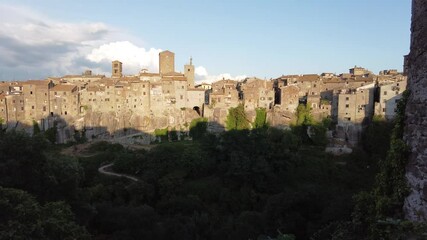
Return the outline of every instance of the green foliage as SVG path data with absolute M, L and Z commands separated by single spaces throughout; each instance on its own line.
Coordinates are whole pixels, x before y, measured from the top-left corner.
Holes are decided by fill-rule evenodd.
M 403 226 L 403 220 L 404 215 L 402 210 L 404 199 L 408 193 L 408 189 L 405 176 L 405 171 L 408 155 L 408 148 L 402 139 L 405 117 L 405 109 L 406 103 L 409 93 L 405 91 L 402 99 L 398 104 L 396 111 L 397 115 L 395 121 L 395 125 L 391 133 L 390 140 L 390 146 L 385 158 L 378 160 L 379 172 L 376 176 L 375 182 L 373 188 L 369 192 L 363 191 L 355 196 L 356 205 L 353 214 L 353 227 L 341 229 L 336 232 L 345 231 L 354 232 L 361 237 L 366 237 L 369 239 L 400 239 L 403 235 L 413 231 Z M 379 139 L 376 135 L 378 130 L 386 126 L 379 125 L 380 119 L 375 119 L 366 134 L 365 139 L 372 141 L 388 140 Z M 379 141 L 372 144 L 381 144 Z
M 33 120 L 33 135 L 41 134 L 40 133 L 41 131 L 39 126 L 37 122 Z
M 58 123 L 54 122 L 54 126 L 48 129 L 44 132 L 45 138 L 51 142 L 53 144 L 57 143 L 56 142 L 57 134 L 57 124 Z
M 175 128 L 174 128 L 170 131 L 169 135 L 170 133 L 170 137 L 171 141 L 177 141 L 178 139 L 178 134 Z
M 299 104 L 297 108 L 296 115 L 297 113 L 297 121 L 296 125 L 310 125 L 314 123 L 313 118 L 311 114 L 311 108 L 307 105 L 303 104 Z
M 80 144 L 83 143 L 87 142 L 87 138 L 85 132 L 87 131 L 84 129 L 80 131 L 76 130 L 74 130 L 74 139 L 76 142 Z
M 256 116 L 255 120 L 253 124 L 253 128 L 266 128 L 268 127 L 267 120 L 267 113 L 265 108 L 257 108 L 256 111 Z
M 73 222 L 73 217 L 98 239 L 169 239 L 237 239 L 272 239 L 310 239 L 363 239 L 370 228 L 370 223 L 376 224 L 379 219 L 382 227 L 391 231 L 396 221 L 383 218 L 376 218 L 376 214 L 389 215 L 388 209 L 397 207 L 393 201 L 402 197 L 404 188 L 385 185 L 376 188 L 377 196 L 369 190 L 375 179 L 374 175 L 379 158 L 373 153 L 357 149 L 350 155 L 335 157 L 324 153 L 325 133 L 331 122 L 315 123 L 305 116 L 303 124 L 287 130 L 272 128 L 237 129 L 245 125 L 237 122 L 247 119 L 241 106 L 233 110 L 234 129 L 215 136 L 206 132 L 207 119 L 198 119 L 191 122 L 190 133 L 196 141 L 171 142 L 157 145 L 150 150 L 129 150 L 120 145 L 106 142 L 95 142 L 80 158 L 62 156 L 57 152 L 51 152 L 42 136 L 31 136 L 18 132 L 0 134 L 0 185 L 27 190 L 43 203 L 27 211 L 29 215 L 44 220 L 36 221 L 19 220 L 18 223 L 41 226 L 38 231 L 46 239 L 47 233 L 55 239 L 65 239 L 69 236 L 83 240 L 87 233 Z M 107 162 L 115 162 L 112 171 L 136 176 L 139 181 L 107 176 L 98 172 L 99 165 Z M 381 166 L 388 172 L 377 178 L 384 182 L 394 182 L 398 187 L 400 182 L 392 178 L 392 174 L 396 175 L 395 166 Z M 389 152 L 390 158 L 401 158 L 402 144 L 395 142 L 395 150 Z M 168 137 L 167 129 L 156 130 L 156 136 Z M 397 229 L 406 231 L 410 228 L 401 220 Z M 4 219 L 1 197 L 0 193 L 0 220 Z M 76 236 L 77 229 L 82 230 L 83 236 Z M 23 226 L 18 229 L 34 229 Z M 33 235 L 29 235 L 34 239 L 40 239 Z M 358 191 L 362 193 L 353 198 Z M 368 139 L 374 139 L 373 133 Z
M 168 128 L 163 128 L 165 129 L 155 129 L 154 134 L 156 137 L 160 138 L 161 142 L 166 141 L 168 140 Z
M 324 98 L 320 99 L 320 104 L 323 105 L 331 105 L 331 101 L 327 99 L 322 99 Z
M 50 202 L 42 206 L 29 194 L 21 190 L 0 187 L 0 209 L 2 209 L 2 213 L 0 217 L 0 239 L 66 239 L 70 240 L 75 239 L 90 239 L 89 235 L 84 228 L 79 226 L 73 221 L 74 216 L 69 206 L 63 202 Z
M 124 150 L 123 146 L 120 144 L 115 143 L 115 144 L 110 143 L 106 141 L 98 141 L 100 142 L 96 142 L 90 145 L 89 149 L 90 151 L 101 152 L 108 152 L 112 153 L 116 152 L 120 152 Z
M 206 118 L 195 118 L 197 119 L 193 119 L 190 124 L 190 135 L 194 140 L 198 140 L 200 139 L 206 134 L 207 128 L 208 119 Z
M 362 135 L 362 140 L 361 142 L 364 149 L 366 151 L 370 154 L 375 155 L 379 158 L 384 159 L 390 146 L 390 138 L 394 123 L 393 122 L 389 122 L 382 118 L 375 115 L 373 119 L 369 124 L 363 132 Z
M 230 108 L 227 116 L 226 123 L 226 129 L 229 130 L 240 130 L 249 129 L 249 122 L 247 118 L 245 113 L 243 104 L 239 104 L 238 106 L 234 108 Z

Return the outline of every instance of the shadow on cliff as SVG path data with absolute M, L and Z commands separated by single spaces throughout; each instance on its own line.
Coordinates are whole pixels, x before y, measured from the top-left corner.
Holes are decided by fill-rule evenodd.
M 8 131 L 12 130 L 23 131 L 30 135 L 39 133 L 43 133 L 47 139 L 53 143 L 62 144 L 67 144 L 88 142 L 100 140 L 123 144 L 126 145 L 135 144 L 146 145 L 154 143 L 171 142 L 187 140 L 191 140 L 194 136 L 196 138 L 204 132 L 208 131 L 214 134 L 220 133 L 225 131 L 225 126 L 217 122 L 213 121 L 208 122 L 203 118 L 194 119 L 191 124 L 180 129 L 168 126 L 164 128 L 156 129 L 152 132 L 144 131 L 134 128 L 122 128 L 115 131 L 109 131 L 106 126 L 86 126 L 82 123 L 78 124 L 71 124 L 70 121 L 77 122 L 75 119 L 53 114 L 38 121 L 33 120 L 32 125 L 30 122 L 10 121 L 0 126 L 1 131 Z

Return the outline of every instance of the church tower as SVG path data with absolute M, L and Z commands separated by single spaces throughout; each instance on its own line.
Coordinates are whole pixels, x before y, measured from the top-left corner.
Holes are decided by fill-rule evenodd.
M 192 66 L 192 58 L 190 58 L 190 63 L 185 65 L 184 68 L 184 74 L 187 79 L 187 89 L 194 88 L 195 80 L 195 69 L 193 64 Z
M 118 78 L 122 77 L 122 62 L 121 62 L 117 60 L 116 60 L 112 62 L 112 78 Z

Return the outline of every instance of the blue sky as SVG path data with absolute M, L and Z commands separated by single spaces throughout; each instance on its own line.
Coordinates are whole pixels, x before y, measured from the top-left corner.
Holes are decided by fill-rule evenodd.
M 262 78 L 274 78 L 284 74 L 294 74 L 332 72 L 340 73 L 355 65 L 362 66 L 376 72 L 390 68 L 402 70 L 403 56 L 409 52 L 410 24 L 410 0 L 313 0 L 227 1 L 223 0 L 209 1 L 89 1 L 75 0 L 71 1 L 43 0 L 39 1 L 3 0 L 0 4 L 0 24 L 19 23 L 15 31 L 0 32 L 0 54 L 16 59 L 3 64 L 0 57 L 0 80 L 27 78 L 41 78 L 51 75 L 79 73 L 86 68 L 91 68 L 100 73 L 109 72 L 109 61 L 117 56 L 122 58 L 128 73 L 136 73 L 141 66 L 156 70 L 156 51 L 168 49 L 176 53 L 176 71 L 182 71 L 182 67 L 192 55 L 194 64 L 198 67 L 199 80 L 217 78 L 226 72 L 230 76 L 256 76 Z M 33 53 L 34 45 L 39 54 L 46 54 L 42 58 L 53 63 L 37 69 L 36 61 L 30 61 L 26 56 L 16 57 L 25 52 Z M 28 28 L 31 22 L 42 22 L 49 27 L 48 34 L 43 34 L 47 27 L 38 29 Z M 133 55 L 133 52 L 140 52 L 133 57 L 153 58 L 142 63 L 135 60 L 127 60 L 124 54 Z M 37 36 L 45 38 L 43 42 L 38 42 Z M 9 37 L 12 32 L 15 38 Z M 20 45 L 12 44 L 21 41 Z M 71 53 L 76 50 L 79 54 Z

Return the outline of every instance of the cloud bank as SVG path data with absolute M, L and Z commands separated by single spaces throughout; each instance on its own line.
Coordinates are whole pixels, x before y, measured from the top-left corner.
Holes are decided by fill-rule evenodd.
M 211 83 L 220 80 L 225 79 L 238 80 L 242 80 L 244 79 L 248 77 L 246 75 L 242 75 L 232 76 L 232 75 L 228 73 L 224 73 L 217 75 L 209 75 L 205 67 L 201 66 L 199 66 L 195 68 L 195 79 L 196 83 L 203 83 L 201 82 L 207 83 Z
M 111 61 L 116 60 L 123 62 L 123 74 L 135 74 L 144 68 L 152 72 L 158 72 L 159 53 L 161 49 L 140 47 L 127 40 L 136 38 L 132 36 L 127 36 L 119 30 L 100 22 L 89 23 L 85 22 L 63 22 L 52 19 L 25 7 L 0 4 L 0 52 L 0 80 L 12 80 L 41 79 L 51 76 L 61 76 L 69 74 L 79 74 L 90 68 L 96 74 L 104 74 L 108 76 L 111 74 Z M 205 67 L 200 66 L 196 68 L 196 82 L 211 82 L 225 78 L 236 79 L 242 79 L 247 76 L 237 76 L 233 77 L 229 74 L 209 75 Z

